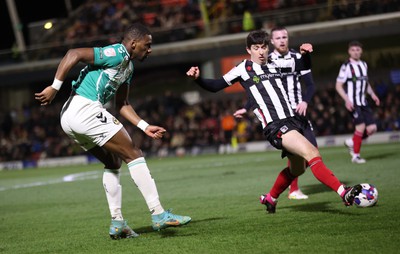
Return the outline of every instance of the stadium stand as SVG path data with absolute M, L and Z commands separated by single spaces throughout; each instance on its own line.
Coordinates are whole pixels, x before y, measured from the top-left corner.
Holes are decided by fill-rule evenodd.
M 115 33 L 123 27 L 114 27 L 116 18 L 124 25 L 135 20 L 142 21 L 151 27 L 155 35 L 155 44 L 159 44 L 161 51 L 164 45 L 178 45 L 168 43 L 242 32 L 242 17 L 244 10 L 250 10 L 258 28 L 262 27 L 268 29 L 275 24 L 283 24 L 287 26 L 294 24 L 312 24 L 319 21 L 334 20 L 342 20 L 352 18 L 399 11 L 399 4 L 397 0 L 380 1 L 313 1 L 231 1 L 205 1 L 214 3 L 207 6 L 209 24 L 205 24 L 197 1 L 139 1 L 117 0 L 110 1 L 88 0 L 83 3 L 60 27 L 51 38 L 45 37 L 36 45 L 28 50 L 28 62 L 24 59 L 15 60 L 17 64 L 26 63 L 28 67 L 32 60 L 52 59 L 56 60 L 70 47 L 107 43 L 118 39 Z M 234 111 L 243 105 L 243 97 L 227 97 L 226 101 L 217 101 L 209 97 L 195 104 L 187 103 L 178 91 L 161 95 L 145 96 L 133 102 L 138 113 L 149 122 L 163 126 L 169 131 L 165 139 L 155 142 L 147 138 L 133 127 L 127 125 L 129 131 L 148 156 L 163 156 L 217 152 L 222 133 L 219 124 L 219 119 L 225 110 Z M 83 154 L 82 150 L 66 137 L 59 125 L 59 113 L 63 100 L 60 100 L 45 110 L 32 101 L 16 108 L 2 107 L 0 111 L 0 162 L 21 160 L 26 161 L 35 161 L 45 158 L 56 158 Z M 313 99 L 309 114 L 317 136 L 326 136 L 351 133 L 352 127 L 344 107 L 337 107 L 343 103 L 335 92 L 333 87 L 328 84 L 323 89 L 319 89 Z M 400 81 L 395 78 L 372 80 L 383 105 L 376 110 L 379 132 L 400 131 Z M 239 143 L 265 140 L 259 133 L 259 124 L 248 124 L 256 119 L 251 114 L 238 124 L 235 134 Z M 395 55 L 383 55 L 377 61 L 379 65 L 388 68 L 400 66 Z M 12 89 L 0 85 L 2 93 Z M 6 59 L 8 64 L 10 55 L 2 55 L 0 59 Z M 97 34 L 107 34 L 98 38 Z M 161 105 L 155 108 L 148 105 Z M 165 47 L 166 52 L 172 49 Z M 278 5 L 282 2 L 286 5 Z M 28 93 L 32 92 L 27 88 Z
M 68 18 L 59 20 L 57 27 L 41 36 L 39 40 L 30 42 L 25 52 L 17 52 L 11 49 L 0 53 L 0 62 L 21 61 L 29 61 L 61 57 L 67 48 L 89 45 L 105 45 L 119 40 L 119 34 L 129 22 L 138 21 L 143 22 L 152 29 L 155 45 L 160 44 L 243 32 L 243 16 L 246 11 L 250 12 L 255 24 L 255 28 L 264 28 L 268 30 L 275 25 L 283 25 L 288 26 L 300 24 L 310 24 L 318 22 L 343 19 L 395 12 L 400 10 L 399 0 L 380 1 L 376 0 L 331 0 L 327 1 L 317 0 L 285 1 L 244 0 L 230 1 L 225 0 L 211 1 L 204 1 L 204 7 L 197 1 L 172 0 L 166 1 L 144 1 L 114 0 L 110 1 L 98 0 L 86 0 L 77 8 L 71 14 Z
M 169 91 L 163 96 L 149 96 L 135 101 L 135 107 L 138 113 L 150 123 L 164 126 L 168 131 L 167 135 L 161 140 L 156 142 L 148 138 L 140 131 L 129 124 L 125 125 L 138 144 L 148 156 L 168 156 L 180 154 L 196 154 L 204 152 L 218 152 L 219 145 L 223 143 L 223 132 L 220 125 L 220 120 L 225 111 L 233 112 L 244 104 L 243 99 L 229 98 L 223 101 L 218 101 L 210 99 L 191 105 L 186 103 L 179 94 Z M 26 106 L 20 109 L 14 109 L 8 112 L 1 112 L 0 147 L 0 162 L 18 160 L 34 160 L 85 154 L 63 132 L 59 124 L 59 111 L 62 106 L 60 102 L 45 109 L 37 105 Z M 351 133 L 353 129 L 348 113 L 342 105 L 342 101 L 333 88 L 317 91 L 309 108 L 309 116 L 314 125 L 316 136 L 328 136 Z M 383 105 L 376 110 L 376 119 L 378 119 L 378 132 L 400 131 L 400 84 L 379 84 L 379 95 Z M 238 143 L 266 140 L 260 133 L 258 121 L 253 114 L 249 112 L 248 117 L 238 122 L 242 122 L 234 131 L 234 136 L 239 138 Z M 243 122 L 247 127 L 243 136 Z

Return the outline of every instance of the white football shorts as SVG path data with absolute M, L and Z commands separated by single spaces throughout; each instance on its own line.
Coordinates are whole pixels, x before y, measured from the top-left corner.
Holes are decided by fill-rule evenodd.
M 122 123 L 117 120 L 114 116 L 105 109 L 101 103 L 97 101 L 93 101 L 79 95 L 75 95 L 70 97 L 66 103 L 65 103 L 61 112 L 61 126 L 65 133 L 82 147 L 86 151 L 96 146 L 102 147 L 105 143 L 113 137 L 117 132 L 123 128 Z

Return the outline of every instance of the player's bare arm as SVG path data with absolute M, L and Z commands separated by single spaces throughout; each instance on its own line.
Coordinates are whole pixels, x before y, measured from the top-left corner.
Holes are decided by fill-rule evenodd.
M 93 64 L 94 60 L 94 55 L 93 48 L 78 48 L 76 49 L 70 49 L 63 58 L 58 66 L 54 81 L 52 85 L 46 87 L 43 91 L 39 93 L 35 93 L 35 99 L 39 101 L 42 105 L 46 105 L 51 104 L 66 77 L 69 72 L 74 66 L 80 62 L 83 62 L 89 64 Z
M 166 131 L 164 128 L 157 126 L 152 125 L 148 125 L 144 120 L 139 117 L 134 109 L 131 105 L 128 100 L 129 88 L 127 84 L 122 84 L 118 90 L 115 96 L 116 108 L 122 116 L 126 119 L 131 123 L 139 128 L 141 128 L 143 132 L 150 137 L 157 139 L 161 139 Z
M 71 69 L 80 62 L 82 62 L 88 64 L 93 64 L 94 62 L 94 53 L 93 48 L 75 48 L 77 49 L 72 49 L 68 50 L 66 54 L 61 61 L 58 67 L 56 72 L 55 77 L 56 78 L 60 80 L 64 80 Z
M 374 102 L 375 102 L 376 106 L 379 106 L 380 104 L 380 100 L 378 96 L 376 95 L 371 86 L 369 82 L 367 88 L 367 92 L 371 97 Z
M 343 87 L 344 84 L 340 82 L 336 82 L 335 88 L 338 93 L 345 102 L 346 109 L 351 112 L 355 109 L 354 108 L 353 104 L 349 99 Z

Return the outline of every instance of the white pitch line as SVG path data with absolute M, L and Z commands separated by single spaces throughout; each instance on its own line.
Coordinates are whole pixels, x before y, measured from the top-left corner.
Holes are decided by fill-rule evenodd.
M 43 186 L 53 184 L 68 182 L 79 181 L 93 179 L 97 179 L 102 177 L 102 171 L 96 170 L 98 171 L 91 171 L 79 173 L 71 174 L 65 176 L 60 179 L 56 179 L 47 181 L 41 181 L 23 184 L 18 184 L 10 187 L 6 187 L 0 186 L 0 191 L 4 191 L 14 189 L 19 189 L 32 187 Z M 222 161 L 216 160 L 216 161 L 206 164 L 192 165 L 186 168 L 191 169 L 195 169 L 207 167 L 221 167 L 229 165 L 238 165 L 247 163 L 247 160 L 236 161 L 238 160 L 228 161 Z M 252 159 L 252 161 L 265 161 L 265 158 L 255 158 L 257 159 Z M 173 166 L 165 169 L 175 169 L 180 166 Z M 128 173 L 123 173 L 120 175 L 128 175 Z
M 4 191 L 12 189 L 19 189 L 32 187 L 43 186 L 47 185 L 60 183 L 67 182 L 79 181 L 93 179 L 97 179 L 101 177 L 102 177 L 101 172 L 102 171 L 91 171 L 87 172 L 79 173 L 67 175 L 60 179 L 56 179 L 47 181 L 42 181 L 23 184 L 19 184 L 9 187 L 1 187 L 0 185 L 0 191 Z

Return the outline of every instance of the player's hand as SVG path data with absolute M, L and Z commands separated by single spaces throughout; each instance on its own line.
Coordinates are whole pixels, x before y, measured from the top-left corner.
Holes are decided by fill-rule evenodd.
M 35 99 L 39 101 L 40 101 L 41 105 L 46 105 L 51 104 L 52 101 L 55 97 L 58 91 L 51 86 L 47 86 L 43 91 L 39 93 L 35 93 Z
M 237 118 L 243 118 L 243 115 L 248 111 L 244 108 L 240 108 L 242 109 L 239 109 L 233 113 L 233 116 Z
M 144 132 L 150 137 L 152 137 L 154 139 L 161 139 L 164 135 L 166 132 L 167 131 L 163 128 L 158 126 L 152 125 L 148 125 Z
M 303 54 L 308 52 L 309 53 L 313 52 L 313 48 L 312 44 L 308 43 L 305 43 L 301 45 L 300 48 L 300 53 Z
M 296 113 L 297 113 L 302 116 L 305 116 L 306 114 L 307 109 L 308 105 L 308 103 L 304 101 L 303 101 L 296 106 L 296 111 L 295 109 Z
M 346 107 L 349 112 L 353 112 L 354 108 L 354 106 L 352 102 L 348 99 L 346 99 L 345 104 Z
M 200 75 L 200 69 L 196 66 L 192 67 L 186 72 L 186 75 L 195 79 L 197 79 Z

